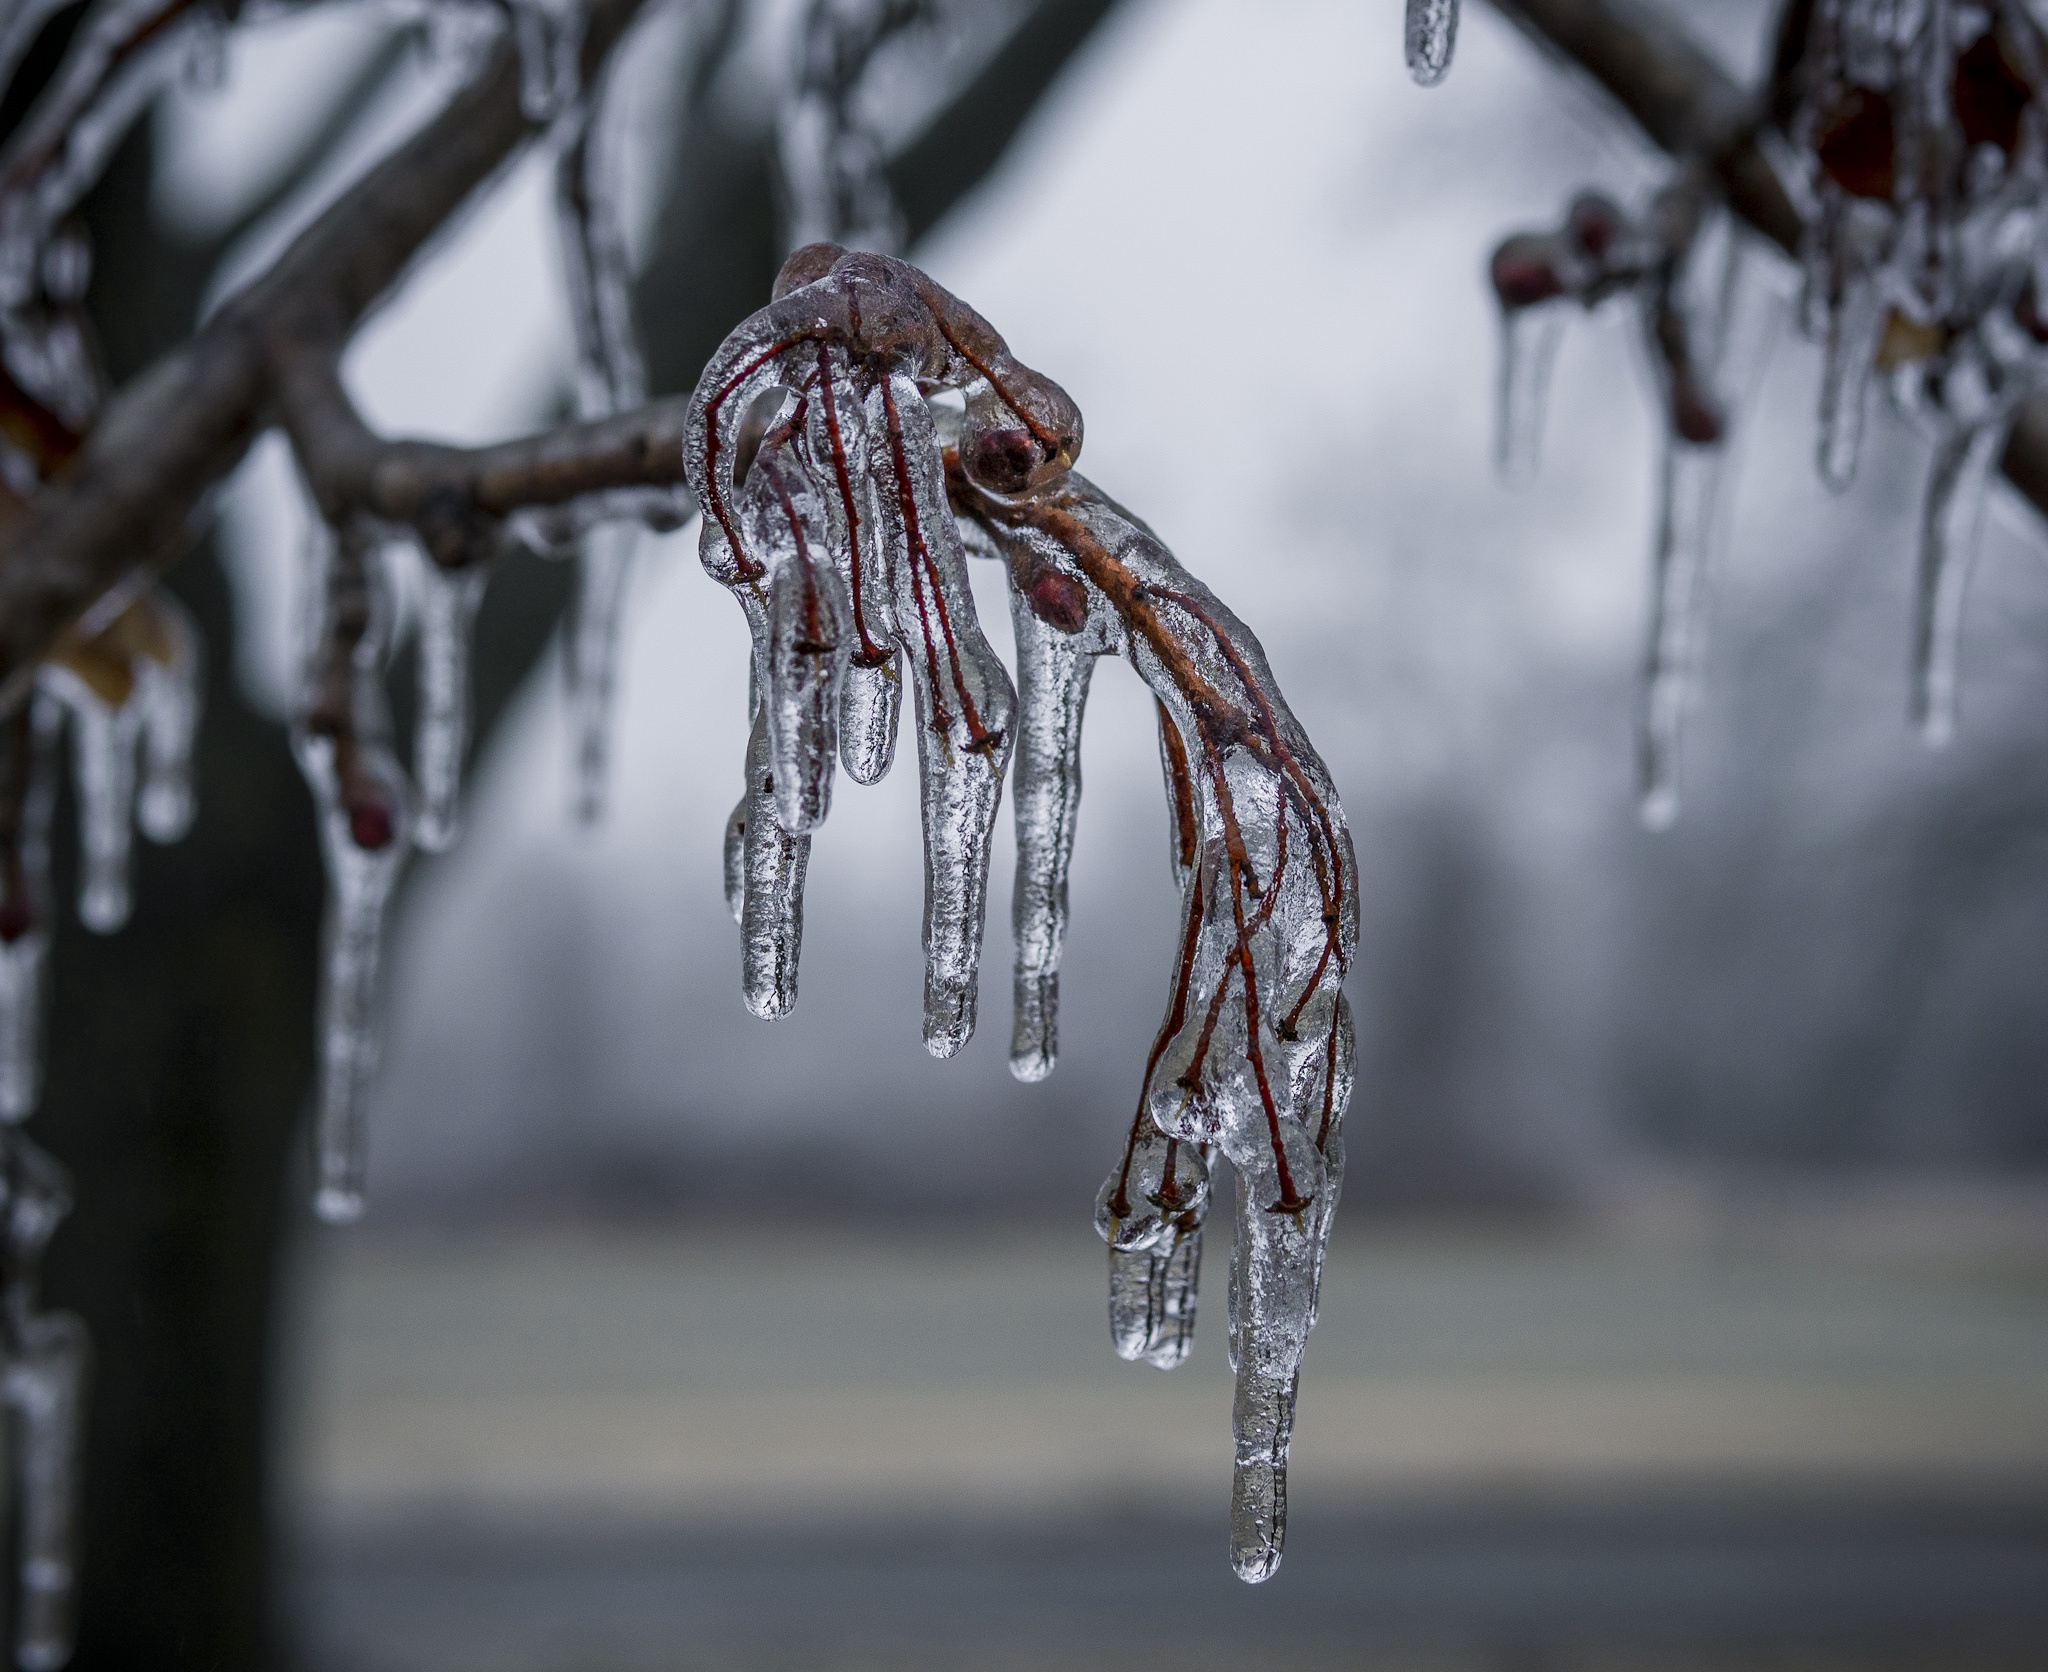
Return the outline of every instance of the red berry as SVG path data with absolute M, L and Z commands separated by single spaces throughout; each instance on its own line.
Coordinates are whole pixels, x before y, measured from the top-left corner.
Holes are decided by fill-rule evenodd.
M 1603 260 L 1622 231 L 1623 218 L 1619 207 L 1603 194 L 1588 191 L 1575 198 L 1567 214 L 1567 230 L 1585 252 L 1598 260 Z
M 1892 104 L 1884 94 L 1867 88 L 1849 88 L 1822 121 L 1814 147 L 1823 172 L 1846 192 L 1857 197 L 1886 202 L 1893 200 L 1896 183 L 1896 147 Z
M 2009 157 L 2017 151 L 2023 117 L 2032 97 L 2032 90 L 2012 66 L 1994 29 L 1983 34 L 1957 61 L 1952 86 L 1953 106 L 1965 139 L 1972 147 L 1993 144 Z
M 1530 235 L 1518 235 L 1507 240 L 1496 251 L 1491 264 L 1491 280 L 1502 307 L 1511 310 L 1531 306 L 1564 295 L 1565 286 L 1547 241 Z
M 351 839 L 356 846 L 367 851 L 377 851 L 389 846 L 394 837 L 394 823 L 390 808 L 383 801 L 365 800 L 354 803 L 349 809 L 349 826 Z
M 1088 600 L 1085 586 L 1081 581 L 1056 569 L 1046 568 L 1030 581 L 1025 589 L 1025 596 L 1034 614 L 1047 624 L 1064 633 L 1077 633 L 1085 624 L 1088 611 Z

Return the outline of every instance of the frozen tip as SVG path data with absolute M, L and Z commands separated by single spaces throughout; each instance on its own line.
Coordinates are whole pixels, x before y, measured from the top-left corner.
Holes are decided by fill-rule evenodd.
M 1163 1371 L 1169 1371 L 1177 1368 L 1186 1361 L 1192 1344 L 1191 1337 L 1180 1337 L 1154 1346 L 1143 1355 L 1146 1362 Z M 1278 1558 L 1276 1554 L 1272 1565 L 1277 1567 Z M 1270 1574 L 1272 1566 L 1265 1570 Z
M 1638 817 L 1642 828 L 1649 832 L 1660 833 L 1671 829 L 1677 821 L 1680 810 L 1680 801 L 1676 787 L 1668 785 L 1657 785 L 1644 792 L 1638 801 Z
M 1233 1543 L 1230 1560 L 1237 1577 L 1246 1584 L 1253 1585 L 1264 1583 L 1279 1569 L 1283 1552 L 1270 1542 L 1261 1539 L 1249 1545 Z
M 57 1672 L 69 1662 L 73 1651 L 73 1645 L 66 1639 L 42 1638 L 32 1638 L 19 1642 L 15 1652 L 15 1663 L 21 1672 Z
M 78 904 L 78 915 L 82 924 L 94 933 L 106 935 L 115 933 L 125 927 L 130 915 L 130 902 L 128 890 L 122 886 L 111 884 L 92 884 L 82 892 Z
M 145 785 L 138 802 L 138 823 L 144 835 L 155 844 L 164 845 L 179 841 L 188 833 L 193 823 L 196 810 L 196 799 L 185 785 Z
M 459 821 L 452 813 L 422 808 L 413 833 L 414 844 L 422 851 L 436 853 L 446 852 L 456 844 L 460 833 Z
M 772 988 L 761 992 L 747 991 L 743 995 L 747 1008 L 755 1017 L 765 1020 L 777 1020 L 791 1013 L 796 1003 L 795 989 Z
M 1022 1048 L 1013 1047 L 1009 1062 L 1010 1072 L 1017 1081 L 1028 1084 L 1040 1082 L 1048 1077 L 1056 1064 L 1056 1057 L 1041 1044 L 1035 1042 Z
M 927 984 L 923 1038 L 926 1049 L 935 1059 L 946 1060 L 957 1054 L 973 1036 L 976 1022 L 976 991 L 972 982 L 963 987 Z
M 1438 86 L 1445 78 L 1451 65 L 1448 57 L 1437 63 L 1424 56 L 1411 53 L 1408 59 L 1408 68 L 1414 83 L 1423 89 Z
M 314 1210 L 318 1218 L 326 1224 L 337 1226 L 352 1225 L 362 1218 L 366 1205 L 365 1198 L 361 1190 L 330 1184 L 321 1186 L 315 1197 Z

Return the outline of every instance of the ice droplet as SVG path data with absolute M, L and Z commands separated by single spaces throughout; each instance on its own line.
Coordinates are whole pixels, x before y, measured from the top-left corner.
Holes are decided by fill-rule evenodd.
M 1405 22 L 1405 49 L 1407 66 L 1414 80 L 1421 86 L 1430 87 L 1442 81 L 1452 63 L 1458 20 L 1458 0 L 1407 0 Z
M 1561 300 L 1506 309 L 1502 312 L 1502 348 L 1497 407 L 1496 462 L 1502 480 L 1512 486 L 1526 485 L 1537 473 L 1549 380 L 1565 323 L 1566 301 Z
M 1987 497 L 2009 435 L 2010 410 L 1986 422 L 1950 425 L 1937 443 L 1923 509 L 1915 601 L 1912 670 L 1912 717 L 1927 745 L 1941 747 L 1953 739 L 1958 704 L 1959 652 L 1967 585 L 1980 534 Z
M 461 779 L 469 732 L 471 641 L 488 574 L 479 567 L 448 572 L 420 553 L 422 592 L 417 647 L 419 711 L 414 738 L 414 771 L 419 795 L 415 839 L 423 851 L 438 852 L 451 848 L 459 836 Z
M 83 1386 L 89 1360 L 87 1333 L 75 1315 L 37 1311 L 36 1291 L 42 1252 L 71 1205 L 69 1183 L 62 1168 L 17 1130 L 0 1132 L 5 1154 L 5 1277 L 0 1310 L 4 1315 L 5 1349 L 0 1389 L 17 1422 L 17 1462 L 12 1490 L 19 1512 L 13 1658 L 25 1672 L 54 1672 L 70 1658 L 73 1643 L 77 1485 Z

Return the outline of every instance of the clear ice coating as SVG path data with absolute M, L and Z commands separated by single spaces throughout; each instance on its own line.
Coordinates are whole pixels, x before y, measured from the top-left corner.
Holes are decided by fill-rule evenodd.
M 1405 53 L 1408 70 L 1418 84 L 1427 87 L 1441 82 L 1449 70 L 1454 52 L 1459 10 L 1458 0 L 1407 0 L 1405 19 Z
M 421 554 L 422 592 L 417 647 L 419 711 L 414 735 L 414 767 L 418 803 L 414 839 L 422 850 L 437 852 L 450 848 L 458 838 L 461 777 L 469 730 L 471 640 L 488 575 L 479 567 L 448 572 Z
M 858 783 L 888 769 L 904 678 L 911 684 L 925 837 L 926 1045 L 948 1056 L 972 1031 L 992 829 L 1012 752 L 1017 760 L 1013 1073 L 1036 1081 L 1056 1063 L 1059 970 L 1080 796 L 1080 734 L 1095 657 L 1124 655 L 1158 698 L 1173 866 L 1184 904 L 1167 1016 L 1152 1049 L 1121 1157 L 1097 1201 L 1097 1226 L 1109 1244 L 1111 1334 L 1121 1355 L 1171 1369 L 1192 1342 L 1211 1165 L 1225 1159 L 1239 1181 L 1229 1320 L 1238 1375 L 1232 1557 L 1241 1577 L 1263 1580 L 1280 1560 L 1294 1393 L 1342 1170 L 1341 1122 L 1351 1089 L 1353 1038 L 1341 986 L 1357 941 L 1357 877 L 1350 839 L 1329 776 L 1280 695 L 1256 638 L 1136 520 L 1072 471 L 1082 423 L 1066 394 L 1015 360 L 989 324 L 905 263 L 816 244 L 790 256 L 770 304 L 730 333 L 698 382 L 684 433 L 684 463 L 703 512 L 700 557 L 743 607 L 754 649 L 746 791 L 726 828 L 725 896 L 741 923 L 745 998 L 758 1014 L 780 1014 L 794 1001 L 804 862 L 826 805 L 834 752 Z M 964 566 L 970 551 L 1005 565 L 1019 678 L 1015 691 L 977 625 Z
M 320 1059 L 314 1127 L 317 1177 L 315 1211 L 330 1223 L 352 1223 L 363 1212 L 366 1162 L 366 1107 L 376 1068 L 375 1008 L 385 912 L 413 839 L 415 819 L 411 789 L 390 748 L 390 724 L 382 680 L 390 645 L 392 606 L 385 556 L 373 532 L 352 523 L 333 533 L 321 527 L 312 540 L 316 612 L 301 708 L 291 729 L 294 753 L 312 791 L 329 889 L 318 1034 Z
M 14 1418 L 14 1447 L 9 1474 L 17 1526 L 13 1616 L 15 1664 L 26 1672 L 53 1672 L 69 1660 L 73 1645 L 78 1470 L 83 1392 L 90 1347 L 81 1321 L 71 1314 L 37 1310 L 37 1281 L 43 1249 L 71 1205 L 69 1183 L 61 1167 L 15 1128 L 0 1129 L 0 1183 L 4 1183 L 4 1274 L 0 1274 L 0 1316 L 4 1316 L 4 1353 L 0 1353 L 0 1395 Z

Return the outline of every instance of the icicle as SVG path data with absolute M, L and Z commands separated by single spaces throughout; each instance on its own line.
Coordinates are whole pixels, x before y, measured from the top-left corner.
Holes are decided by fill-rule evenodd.
M 722 857 L 724 899 L 735 923 L 743 922 L 745 894 L 745 838 L 750 795 L 744 793 L 728 819 L 724 833 Z
M 376 996 L 385 911 L 412 844 L 415 820 L 410 788 L 389 747 L 390 725 L 381 681 L 390 643 L 391 605 L 385 555 L 372 532 L 351 525 L 336 538 L 323 527 L 315 535 L 318 605 L 304 706 L 292 729 L 293 750 L 312 793 L 329 888 L 319 1029 L 320 1069 L 314 1128 L 317 1176 L 315 1211 L 330 1223 L 350 1223 L 361 1216 L 366 1159 L 366 1108 L 376 1068 Z
M 53 700 L 37 695 L 26 708 L 0 724 L 5 755 L 0 794 L 0 1122 L 20 1122 L 35 1110 L 41 1089 L 43 977 L 49 942 L 48 829 L 56 791 L 55 751 L 61 720 Z
M 1229 1295 L 1231 1361 L 1237 1377 L 1232 1419 L 1236 1448 L 1231 1511 L 1231 1557 L 1237 1576 L 1249 1583 L 1261 1583 L 1278 1568 L 1284 1546 L 1286 1519 L 1286 1473 L 1301 1361 L 1314 1316 L 1320 1240 L 1326 1231 L 1315 1208 L 1289 1212 L 1276 1165 L 1261 1151 L 1247 1149 L 1231 1157 L 1237 1167 L 1236 1230 Z M 1295 1194 L 1315 1199 L 1323 1193 L 1322 1161 L 1301 1127 L 1285 1120 L 1279 1123 L 1291 1186 Z
M 640 404 L 646 398 L 646 375 L 632 320 L 630 265 L 619 198 L 621 172 L 614 122 L 609 121 L 608 82 L 587 100 L 556 167 L 556 201 L 577 355 L 576 405 L 579 417 L 598 418 Z M 579 823 L 594 825 L 603 812 L 622 605 L 639 527 L 625 522 L 605 522 L 580 533 L 577 585 L 567 638 L 566 667 L 575 751 L 574 810 Z
M 423 850 L 440 853 L 453 845 L 459 833 L 461 779 L 469 732 L 471 639 L 488 576 L 481 567 L 446 571 L 421 554 L 420 571 L 423 587 L 417 649 L 419 708 L 414 740 L 414 770 L 419 798 L 415 840 Z
M 510 14 L 511 30 L 520 60 L 522 113 L 532 122 L 553 121 L 575 101 L 581 85 L 581 53 L 587 18 L 584 0 L 505 0 Z
M 88 1341 L 81 1321 L 69 1314 L 36 1311 L 36 1286 L 42 1251 L 71 1204 L 69 1185 L 61 1167 L 17 1131 L 5 1131 L 0 1138 L 5 1147 L 6 1216 L 5 1351 L 0 1387 L 19 1424 L 15 1495 L 19 1512 L 14 1659 L 23 1672 L 54 1672 L 70 1658 L 73 1640 L 76 1503 L 83 1384 L 88 1362 Z
M 150 599 L 162 637 L 161 656 L 140 656 L 135 663 L 141 723 L 142 776 L 136 817 L 144 835 L 156 844 L 169 844 L 183 839 L 197 814 L 191 762 L 200 718 L 201 649 L 198 631 L 186 611 L 166 593 L 156 592 Z
M 1565 324 L 1566 304 L 1559 300 L 1503 310 L 1502 317 L 1502 352 L 1497 405 L 1496 461 L 1502 480 L 1515 487 L 1532 480 L 1538 467 L 1545 405 L 1551 372 Z
M 1452 61 L 1458 22 L 1458 0 L 1407 0 L 1405 24 L 1406 63 L 1413 79 L 1425 88 L 1443 81 Z
M 1120 1357 L 1170 1370 L 1184 1360 L 1192 1343 L 1199 1272 L 1201 1229 L 1208 1202 L 1209 1176 L 1201 1147 L 1169 1140 L 1141 1112 L 1124 1157 L 1098 1193 L 1095 1224 L 1110 1250 L 1110 1322 L 1113 1342 Z
M 136 751 L 141 729 L 142 707 L 134 699 L 135 679 L 123 664 L 116 684 L 114 675 L 94 667 L 92 680 L 66 664 L 46 663 L 38 675 L 39 686 L 64 706 L 70 721 L 80 854 L 80 890 L 77 905 L 80 922 L 98 934 L 114 933 L 127 923 L 131 903 L 129 871 L 135 810 Z
M 842 763 L 856 784 L 879 783 L 893 763 L 903 690 L 900 657 L 895 647 L 894 578 L 891 554 L 876 545 L 869 483 L 859 468 L 867 446 L 864 409 L 844 350 L 821 348 L 817 356 L 817 380 L 806 401 L 805 442 L 810 457 L 819 462 L 827 541 L 846 585 L 853 638 L 842 680 L 838 722 Z
M 1820 418 L 1819 467 L 1823 481 L 1831 490 L 1842 492 L 1852 483 L 1857 470 L 1865 418 L 1865 399 L 1886 309 L 1873 276 L 1859 271 L 1842 276 L 1828 321 L 1824 353 Z
M 760 680 L 778 822 L 791 835 L 806 835 L 823 823 L 828 812 L 836 758 L 840 684 L 850 653 L 846 589 L 825 540 L 825 520 L 807 474 L 792 453 L 781 445 L 764 446 L 745 487 L 745 508 L 753 549 L 768 562 L 765 602 L 758 631 Z
M 757 709 L 747 752 L 747 796 L 728 825 L 728 845 L 736 827 L 740 838 L 741 880 L 742 995 L 750 1011 L 765 1020 L 787 1014 L 795 1005 L 802 932 L 803 889 L 811 838 L 788 833 L 776 817 L 766 706 Z
M 585 533 L 579 546 L 577 584 L 566 643 L 570 714 L 575 751 L 574 810 L 579 823 L 593 825 L 602 817 L 609 773 L 610 745 L 619 642 L 632 559 L 641 533 L 633 524 L 605 523 Z
M 1938 748 L 1952 740 L 1957 712 L 1960 643 L 1968 578 L 1979 539 L 1987 497 L 2008 437 L 2011 413 L 2007 409 L 1986 422 L 1952 425 L 1937 445 L 1923 511 L 1914 618 L 1912 716 L 1925 742 Z
M 1050 568 L 1011 591 L 1018 674 L 1019 732 L 1014 791 L 1018 859 L 1013 892 L 1014 1002 L 1010 1071 L 1019 1081 L 1034 1082 L 1048 1076 L 1057 1060 L 1059 967 L 1068 918 L 1068 878 L 1080 800 L 1082 725 L 1095 656 L 1077 637 L 1086 619 L 1086 591 L 1078 579 Z
M 992 831 L 1014 738 L 1015 696 L 1006 672 L 976 625 L 960 536 L 949 511 L 933 420 L 912 379 L 897 374 L 880 383 L 866 406 L 878 546 L 890 548 L 896 581 L 894 607 L 915 691 L 925 855 L 925 1044 L 935 1057 L 954 1055 L 973 1034 Z
M 1642 685 L 1638 749 L 1639 817 L 1649 830 L 1669 829 L 1679 811 L 1679 743 L 1689 690 L 1695 605 L 1706 563 L 1725 450 L 1721 443 L 1698 447 L 1668 434 L 1663 454 L 1658 535 L 1653 557 L 1651 614 Z
M 363 1214 L 366 1164 L 366 1112 L 377 1063 L 376 1004 L 384 915 L 408 850 L 412 820 L 403 781 L 388 751 L 355 749 L 347 762 L 332 738 L 301 734 L 294 741 L 301 769 L 313 789 L 330 893 L 324 944 L 324 968 L 320 1018 L 321 1066 L 315 1132 L 318 1181 L 315 1210 L 328 1223 L 349 1224 Z

